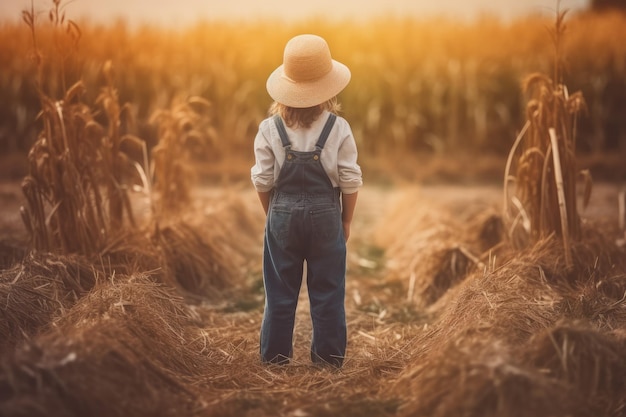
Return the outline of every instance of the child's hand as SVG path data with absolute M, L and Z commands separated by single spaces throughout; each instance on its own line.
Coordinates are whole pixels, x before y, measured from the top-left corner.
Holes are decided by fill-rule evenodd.
M 355 193 L 349 194 L 342 193 L 342 220 L 345 240 L 347 241 L 350 235 L 350 227 L 358 196 L 358 192 L 353 192 Z
M 349 238 L 350 234 L 350 230 L 351 222 L 344 222 L 346 221 L 342 222 L 344 234 L 345 241 L 347 242 Z

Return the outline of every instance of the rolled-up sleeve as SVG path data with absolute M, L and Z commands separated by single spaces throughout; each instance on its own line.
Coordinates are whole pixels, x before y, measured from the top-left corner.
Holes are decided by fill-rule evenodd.
M 343 194 L 351 194 L 357 192 L 362 185 L 362 172 L 360 167 L 357 162 L 358 154 L 356 143 L 350 128 L 347 127 L 345 136 L 338 150 L 337 161 L 339 180 L 339 186 Z
M 270 144 L 269 135 L 269 129 L 264 129 L 263 122 L 259 127 L 259 129 L 254 141 L 255 164 L 251 169 L 251 176 L 252 182 L 256 190 L 260 192 L 266 192 L 271 190 L 274 186 L 274 173 L 275 157 Z

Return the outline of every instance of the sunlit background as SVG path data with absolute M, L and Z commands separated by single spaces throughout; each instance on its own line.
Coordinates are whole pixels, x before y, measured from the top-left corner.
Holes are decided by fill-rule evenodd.
M 526 118 L 528 99 L 522 86 L 525 78 L 537 71 L 564 83 L 572 93 L 581 90 L 588 108 L 578 119 L 577 151 L 593 155 L 601 153 L 603 163 L 614 157 L 617 169 L 593 168 L 596 177 L 621 175 L 626 169 L 619 156 L 626 152 L 626 125 L 624 114 L 626 91 L 626 15 L 623 4 L 614 0 L 444 0 L 432 1 L 398 0 L 383 1 L 191 0 L 164 1 L 142 0 L 61 0 L 59 20 L 55 23 L 52 0 L 34 0 L 31 4 L 36 16 L 34 33 L 22 20 L 22 11 L 31 8 L 30 0 L 0 1 L 1 40 L 0 51 L 0 150 L 25 155 L 39 133 L 36 85 L 56 101 L 78 80 L 86 87 L 80 98 L 100 115 L 97 98 L 106 81 L 102 69 L 109 64 L 120 103 L 130 109 L 135 122 L 124 125 L 127 133 L 141 138 L 151 147 L 160 141 L 153 117 L 164 109 L 173 109 L 188 97 L 198 97 L 211 104 L 203 113 L 199 129 L 201 146 L 194 151 L 204 169 L 247 180 L 253 159 L 250 143 L 271 102 L 264 85 L 269 73 L 281 63 L 284 44 L 297 33 L 317 33 L 328 40 L 333 57 L 351 67 L 353 79 L 339 97 L 345 117 L 350 120 L 367 174 L 380 177 L 390 173 L 413 179 L 427 171 L 414 169 L 416 157 L 430 162 L 442 157 L 438 176 L 447 179 L 468 178 L 464 158 L 495 158 L 490 167 L 474 175 L 481 179 L 500 180 L 503 162 Z M 554 34 L 556 11 L 568 11 L 556 51 Z M 34 35 L 41 62 L 33 62 Z M 618 9 L 605 11 L 604 3 Z M 69 28 L 69 18 L 78 24 Z
M 174 26 L 193 23 L 199 20 L 226 19 L 243 19 L 247 20 L 261 18 L 298 19 L 321 17 L 332 20 L 361 19 L 384 15 L 391 15 L 407 17 L 428 17 L 442 15 L 466 19 L 473 19 L 486 13 L 505 19 L 509 19 L 528 14 L 552 14 L 556 8 L 556 0 L 440 0 L 436 1 L 414 0 L 363 1 L 359 0 L 346 0 L 342 1 L 330 0 L 303 1 L 277 0 L 233 0 L 229 1 L 213 0 L 188 0 L 166 1 L 140 0 L 77 0 L 67 5 L 67 10 L 74 16 L 82 16 L 98 22 L 107 22 L 117 19 L 123 19 L 133 24 L 146 23 Z M 19 18 L 21 10 L 31 5 L 29 0 L 8 0 L 0 3 L 0 18 Z M 561 0 L 561 7 L 575 11 L 587 7 L 589 0 Z M 42 8 L 49 5 L 52 1 L 34 0 L 35 8 Z

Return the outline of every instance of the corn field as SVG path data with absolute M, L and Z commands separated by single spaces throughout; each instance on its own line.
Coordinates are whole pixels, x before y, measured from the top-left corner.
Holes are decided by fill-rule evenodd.
M 552 75 L 555 55 L 549 32 L 552 21 L 537 17 L 520 18 L 509 23 L 486 17 L 472 24 L 447 20 L 377 19 L 364 23 L 331 24 L 319 20 L 279 26 L 266 22 L 240 24 L 228 23 L 202 23 L 187 29 L 166 30 L 153 27 L 131 28 L 121 22 L 106 27 L 78 23 L 81 38 L 75 44 L 70 37 L 58 48 L 59 38 L 45 21 L 38 28 L 39 49 L 43 52 L 42 87 L 54 100 L 62 97 L 67 86 L 80 79 L 86 88 L 85 102 L 93 104 L 103 83 L 102 66 L 110 60 L 121 104 L 129 102 L 137 124 L 134 134 L 156 144 L 157 128 L 149 122 L 155 111 L 167 108 L 182 97 L 199 97 L 212 105 L 205 113 L 212 123 L 211 140 L 204 140 L 202 160 L 214 161 L 245 152 L 270 103 L 264 85 L 267 76 L 281 61 L 284 42 L 296 33 L 315 32 L 326 38 L 332 47 L 334 57 L 347 64 L 353 72 L 353 81 L 340 97 L 347 118 L 351 122 L 362 153 L 367 156 L 389 152 L 421 151 L 444 153 L 461 149 L 506 154 L 523 123 L 525 111 L 521 80 L 533 71 Z M 563 82 L 572 92 L 581 91 L 588 102 L 588 111 L 579 118 L 579 152 L 623 151 L 626 143 L 623 116 L 626 93 L 626 46 L 620 40 L 626 36 L 626 16 L 616 13 L 569 15 L 562 47 Z M 22 25 L 4 24 L 0 29 L 0 38 L 13 40 L 0 45 L 0 149 L 25 151 L 31 147 L 38 127 L 33 121 L 38 111 L 37 96 L 32 84 L 36 69 L 32 62 L 33 48 L 29 31 Z

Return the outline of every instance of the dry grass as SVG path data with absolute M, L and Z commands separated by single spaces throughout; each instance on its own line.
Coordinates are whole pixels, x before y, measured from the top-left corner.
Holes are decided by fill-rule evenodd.
M 77 300 L 88 292 L 95 285 L 99 274 L 86 259 L 76 256 L 60 256 L 31 253 L 25 259 L 9 268 L 2 270 L 0 274 L 0 318 L 0 332 L 2 336 L 0 343 L 0 353 L 6 354 L 23 341 L 48 327 L 53 319 L 66 312 Z
M 264 366 L 258 359 L 258 328 L 262 312 L 257 308 L 248 312 L 229 309 L 234 300 L 189 307 L 173 288 L 155 282 L 153 277 L 143 274 L 127 276 L 119 274 L 99 281 L 97 285 L 63 314 L 56 317 L 51 326 L 17 348 L 5 363 L 0 381 L 1 390 L 9 395 L 0 401 L 2 415 L 109 415 L 209 415 L 222 416 L 296 414 L 319 415 L 392 415 L 398 405 L 397 398 L 384 398 L 377 395 L 381 385 L 399 372 L 407 358 L 407 348 L 411 342 L 413 330 L 405 325 L 377 325 L 366 315 L 353 310 L 348 316 L 351 335 L 350 358 L 340 372 L 311 365 L 307 359 L 310 325 L 302 321 L 306 314 L 300 314 L 296 335 L 295 362 L 287 367 Z
M 604 332 L 584 322 L 559 322 L 550 328 L 535 335 L 523 355 L 525 360 L 529 365 L 555 380 L 572 387 L 576 387 L 577 395 L 587 400 L 587 406 L 593 414 L 597 415 L 621 412 L 626 404 L 626 397 L 622 394 L 626 389 L 623 376 L 626 371 L 626 362 L 624 354 L 626 339 L 622 329 L 616 331 Z
M 113 262 L 94 288 L 60 312 L 47 317 L 53 325 L 43 325 L 5 357 L 0 390 L 9 394 L 0 401 L 0 412 L 5 415 L 111 415 L 134 414 L 234 416 L 248 415 L 375 416 L 408 415 L 611 415 L 623 401 L 619 376 L 623 362 L 624 290 L 624 252 L 593 230 L 583 229 L 584 241 L 573 246 L 577 267 L 566 271 L 559 242 L 552 238 L 523 251 L 498 250 L 498 257 L 483 268 L 472 267 L 425 311 L 415 316 L 398 314 L 407 304 L 408 276 L 396 275 L 419 239 L 404 241 L 405 252 L 387 252 L 393 267 L 365 277 L 353 259 L 348 286 L 349 357 L 341 371 L 316 368 L 308 360 L 311 327 L 304 293 L 298 311 L 293 364 L 286 367 L 265 367 L 258 361 L 258 334 L 262 310 L 262 295 L 254 285 L 254 274 L 235 292 L 209 302 L 183 298 L 180 289 L 160 283 L 162 270 L 150 274 L 121 272 Z M 402 221 L 415 217 L 414 234 L 443 247 L 485 247 L 480 237 L 490 217 L 484 197 L 457 196 L 436 206 L 434 197 L 414 190 L 390 202 L 398 203 L 379 218 L 380 240 L 399 249 L 398 239 L 410 238 L 411 232 L 401 228 Z M 224 193 L 212 191 L 195 198 L 198 207 L 210 207 L 192 215 L 198 220 L 222 218 L 223 230 L 244 230 L 254 224 L 248 256 L 232 256 L 241 269 L 253 255 L 259 268 L 262 220 L 250 213 L 261 213 L 253 193 L 227 198 Z M 417 263 L 432 265 L 419 271 L 421 281 L 432 280 L 450 264 L 431 262 L 432 253 L 424 246 L 412 252 Z M 127 241 L 127 250 L 120 247 L 117 254 L 143 259 L 144 241 Z M 366 223 L 351 243 L 368 244 Z M 400 294 L 386 291 L 400 281 L 404 287 Z M 426 304 L 416 290 L 413 304 Z M 374 205 L 367 209 L 381 215 Z
M 242 281 L 241 273 L 237 270 L 237 266 L 229 255 L 235 252 L 234 242 L 219 242 L 212 233 L 208 230 L 205 238 L 197 229 L 185 223 L 178 223 L 155 230 L 153 240 L 160 253 L 167 268 L 163 275 L 166 280 L 170 276 L 184 293 L 195 296 L 204 297 L 214 297 L 222 290 L 233 287 Z
M 592 227 L 582 227 L 580 240 L 572 243 L 573 266 L 567 269 L 560 240 L 551 235 L 526 249 L 519 250 L 501 244 L 479 269 L 475 265 L 464 274 L 455 275 L 455 280 L 441 280 L 441 276 L 450 276 L 450 262 L 436 262 L 431 247 L 457 248 L 479 240 L 481 229 L 441 206 L 425 217 L 419 207 L 426 201 L 416 193 L 390 212 L 392 221 L 382 223 L 381 234 L 391 225 L 386 243 L 393 260 L 388 278 L 390 283 L 400 280 L 405 289 L 411 287 L 411 277 L 407 271 L 415 270 L 416 288 L 437 288 L 439 297 L 433 297 L 430 291 L 416 292 L 416 302 L 428 306 L 429 325 L 418 334 L 408 350 L 410 357 L 399 377 L 382 391 L 402 400 L 397 415 L 462 416 L 506 415 L 519 416 L 579 415 L 619 415 L 626 401 L 621 378 L 625 358 L 623 352 L 626 299 L 626 267 L 624 251 Z M 466 205 L 462 207 L 470 219 L 473 207 Z M 393 229 L 394 224 L 404 224 L 408 229 Z
M 404 194 L 399 201 L 391 202 L 392 209 L 388 218 L 375 236 L 376 243 L 393 255 L 388 265 L 388 279 L 408 283 L 407 301 L 416 303 L 422 307 L 432 304 L 450 288 L 464 279 L 470 271 L 484 269 L 490 258 L 498 248 L 502 238 L 501 219 L 488 202 L 468 209 L 451 212 L 444 204 L 437 208 L 425 203 L 424 197 L 417 188 Z
M 155 283 L 147 277 L 139 275 L 130 277 L 118 276 L 102 282 L 65 314 L 54 322 L 54 327 L 16 352 L 13 362 L 4 370 L 2 379 L 3 391 L 13 393 L 2 405 L 3 415 L 107 415 L 111 416 L 188 415 L 199 405 L 195 402 L 197 395 L 189 382 L 198 368 L 208 369 L 213 362 L 206 349 L 207 340 L 192 326 L 193 316 L 188 308 L 172 290 Z

